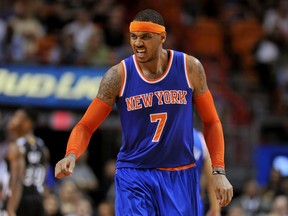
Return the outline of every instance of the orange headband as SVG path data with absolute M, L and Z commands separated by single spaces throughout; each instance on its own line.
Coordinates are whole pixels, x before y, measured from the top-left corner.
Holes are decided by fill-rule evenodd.
M 165 27 L 161 25 L 154 23 L 150 22 L 138 21 L 134 21 L 130 23 L 130 27 L 129 28 L 130 32 L 148 32 L 160 34 L 160 33 L 165 32 Z

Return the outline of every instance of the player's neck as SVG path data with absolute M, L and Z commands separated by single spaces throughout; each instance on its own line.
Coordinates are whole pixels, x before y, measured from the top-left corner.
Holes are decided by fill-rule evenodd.
M 169 59 L 169 51 L 162 49 L 158 57 L 150 61 L 143 64 L 139 64 L 144 75 L 145 76 L 150 79 L 155 79 L 159 77 L 166 71 Z
M 34 134 L 33 133 L 29 133 L 25 135 L 25 137 L 29 144 L 32 145 L 36 144 L 36 138 Z

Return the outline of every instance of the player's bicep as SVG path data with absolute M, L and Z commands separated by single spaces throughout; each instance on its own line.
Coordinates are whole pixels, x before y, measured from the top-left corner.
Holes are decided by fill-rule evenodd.
M 114 105 L 115 101 L 118 96 L 121 87 L 122 81 L 121 72 L 122 68 L 120 64 L 117 65 L 109 69 L 103 77 L 100 84 L 97 96 L 100 100 L 106 103 L 112 107 Z
M 193 95 L 195 97 L 199 96 L 206 92 L 208 89 L 205 71 L 203 67 L 203 66 L 199 60 L 191 56 L 188 56 L 187 67 L 188 65 L 188 70 L 190 81 L 191 84 L 194 92 Z
M 10 163 L 11 169 L 11 173 L 14 173 L 14 175 L 21 176 L 24 172 L 25 166 L 25 162 L 23 152 L 21 152 L 21 149 L 15 144 L 10 144 L 8 154 L 8 159 Z

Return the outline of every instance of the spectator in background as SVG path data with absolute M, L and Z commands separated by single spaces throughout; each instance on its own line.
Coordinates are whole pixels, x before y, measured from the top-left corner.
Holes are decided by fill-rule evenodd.
M 56 194 L 48 192 L 44 197 L 44 208 L 46 215 L 47 216 L 63 216 L 60 211 L 60 202 L 58 196 Z
M 107 1 L 105 0 L 100 2 L 96 4 L 95 9 L 93 13 L 95 17 L 94 22 L 98 24 L 103 28 L 104 34 L 104 41 L 105 43 L 113 53 L 114 63 L 118 62 L 132 54 L 131 49 L 129 42 L 129 35 L 126 31 L 127 27 L 127 13 L 132 12 L 127 10 L 127 8 L 122 4 L 115 3 L 115 0 L 111 0 Z M 107 13 L 103 13 L 104 10 Z
M 245 214 L 245 216 L 253 216 L 258 213 L 259 213 L 261 205 L 261 199 L 260 188 L 256 180 L 255 179 L 251 179 L 247 181 L 246 180 L 242 194 L 239 197 L 235 198 L 231 204 L 231 205 L 235 206 L 234 205 L 241 207 L 244 210 Z
M 89 38 L 82 57 L 83 58 L 81 61 L 81 56 L 79 61 L 83 63 L 79 63 L 81 64 L 85 64 L 86 65 L 102 67 L 105 66 L 109 66 L 115 63 L 115 58 L 109 47 L 106 44 L 104 40 L 103 30 L 99 27 L 97 27 L 97 31 Z
M 90 8 L 90 6 L 96 1 L 94 0 L 60 0 L 65 6 L 67 9 L 71 11 L 76 10 L 82 7 L 86 8 Z
M 287 216 L 288 214 L 288 197 L 283 195 L 279 195 L 275 197 L 273 201 L 271 210 L 268 215 L 275 216 Z
M 64 26 L 63 33 L 65 35 L 71 35 L 73 39 L 74 45 L 78 53 L 82 54 L 87 46 L 87 43 L 89 39 L 96 31 L 97 30 L 94 23 L 92 22 L 89 11 L 83 8 L 79 9 L 77 9 L 75 17 L 75 19 Z
M 91 11 L 93 19 L 93 22 L 101 26 L 102 27 L 104 26 L 107 19 L 108 15 L 111 11 L 111 10 L 115 3 L 115 0 L 98 0 L 100 1 L 96 1 L 92 7 L 92 11 Z
M 60 35 L 64 26 L 70 21 L 73 19 L 73 13 L 71 13 L 69 9 L 64 5 L 63 1 L 54 1 L 49 3 L 41 2 L 41 7 L 37 13 L 39 21 L 41 22 L 44 27 L 45 25 L 46 33 L 47 34 Z
M 108 16 L 104 26 L 104 31 L 105 41 L 108 46 L 114 51 L 117 52 L 117 49 L 119 49 L 124 45 L 125 41 L 125 27 L 127 27 L 125 21 L 125 7 L 122 5 L 116 5 L 111 8 L 107 15 L 109 15 Z
M 263 25 L 267 33 L 278 43 L 279 47 L 280 48 L 284 48 L 287 46 L 288 40 L 288 1 L 286 0 L 278 0 L 280 1 L 276 1 L 275 7 L 273 9 L 272 7 L 266 11 L 265 12 L 263 20 Z
M 114 203 L 109 201 L 104 201 L 100 203 L 97 207 L 96 216 L 113 216 L 115 215 L 114 208 Z
M 0 62 L 3 61 L 4 57 L 5 41 L 7 30 L 7 25 L 5 21 L 0 17 Z
M 283 195 L 284 195 L 288 197 L 288 176 L 284 176 L 282 179 L 280 186 L 280 193 L 278 194 Z
M 81 192 L 74 181 L 71 179 L 67 179 L 63 181 L 62 181 L 59 187 L 60 209 L 61 214 L 65 215 L 75 213 L 76 209 L 76 205 L 81 196 Z
M 60 37 L 60 41 L 58 46 L 55 51 L 57 53 L 55 54 L 59 56 L 59 64 L 62 65 L 73 65 L 78 64 L 80 54 L 76 48 L 75 45 L 74 40 L 74 36 L 73 34 L 63 33 Z
M 84 196 L 85 197 L 82 197 L 76 202 L 75 211 L 76 212 L 68 214 L 65 216 L 93 216 L 94 213 L 92 203 L 89 198 Z
M 261 211 L 267 213 L 271 209 L 271 205 L 273 200 L 280 190 L 281 182 L 282 177 L 280 171 L 273 168 L 270 171 L 267 184 L 262 187 L 262 191 L 261 195 L 262 199 L 261 206 Z
M 288 45 L 288 0 L 280 0 L 274 2 L 274 7 L 270 7 L 268 10 L 264 11 L 263 26 L 266 32 L 267 36 L 266 43 L 261 43 L 257 54 L 258 64 L 255 66 L 258 66 L 258 72 L 263 89 L 267 90 L 267 94 L 271 97 L 269 102 L 271 107 L 274 114 L 282 114 L 286 112 L 288 108 L 287 97 L 288 74 L 287 65 L 287 59 L 288 53 L 287 49 Z M 265 62 L 260 58 L 262 56 L 266 57 Z M 267 61 L 267 57 L 269 57 L 270 62 Z
M 78 159 L 78 163 L 74 171 L 74 175 L 70 177 L 76 184 L 79 189 L 85 193 L 91 195 L 91 193 L 99 189 L 99 183 L 98 179 L 93 171 L 87 161 L 89 157 L 89 153 L 88 150 Z
M 37 10 L 37 15 L 40 22 L 45 26 L 46 34 L 38 41 L 37 52 L 35 57 L 37 62 L 41 64 L 59 64 L 60 55 L 61 51 L 59 45 L 61 33 L 64 26 L 72 19 L 71 14 L 68 9 L 64 6 L 63 2 L 53 2 L 49 3 L 41 2 L 40 5 L 38 12 Z
M 244 209 L 240 206 L 236 205 L 232 205 L 228 207 L 228 210 L 226 216 L 246 216 L 245 213 Z
M 13 62 L 24 63 L 35 63 L 35 54 L 37 50 L 37 44 L 39 39 L 44 36 L 45 33 L 44 28 L 37 18 L 35 16 L 34 11 L 35 7 L 32 2 L 26 2 L 18 0 L 14 4 L 14 15 L 11 16 L 8 21 L 8 26 L 9 34 L 10 38 L 8 39 L 9 43 L 9 56 Z
M 114 181 L 116 161 L 115 159 L 110 159 L 105 163 L 104 168 L 104 177 L 102 185 L 102 192 L 104 196 L 104 199 L 110 202 L 114 202 L 115 200 L 115 183 Z

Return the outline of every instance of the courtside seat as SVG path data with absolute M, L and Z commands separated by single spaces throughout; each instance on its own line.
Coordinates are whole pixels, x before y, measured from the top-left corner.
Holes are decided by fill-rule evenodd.
M 54 35 L 45 35 L 45 36 L 39 39 L 37 46 L 37 55 L 38 61 L 45 64 L 45 63 L 49 63 L 50 59 L 51 51 L 56 47 L 57 43 L 57 37 Z
M 217 58 L 222 55 L 223 55 L 224 51 L 224 36 L 222 28 L 220 23 L 213 19 L 206 17 L 199 17 L 196 21 L 194 25 L 186 28 L 185 32 L 188 43 L 185 39 L 186 45 L 183 44 L 184 49 L 189 53 L 198 56 L 210 57 Z
M 253 49 L 260 40 L 264 37 L 265 33 L 260 22 L 256 19 L 255 18 L 251 18 L 249 19 L 239 20 L 230 25 L 228 32 L 228 35 L 230 39 L 231 43 L 231 49 L 232 53 L 239 57 L 244 67 L 244 68 L 248 68 L 253 65 L 253 54 L 252 56 Z

